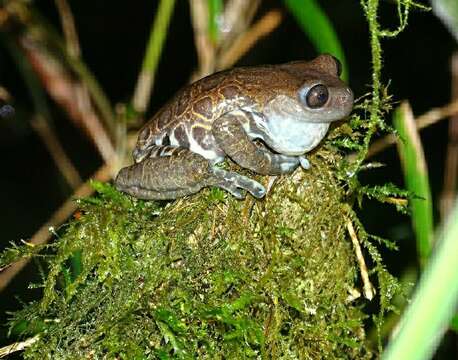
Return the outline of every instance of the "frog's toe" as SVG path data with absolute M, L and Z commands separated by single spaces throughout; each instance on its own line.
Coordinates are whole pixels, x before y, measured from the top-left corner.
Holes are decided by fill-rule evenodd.
M 256 198 L 261 198 L 265 196 L 266 192 L 266 190 L 264 186 L 255 181 L 253 181 L 253 185 L 246 189 Z
M 311 166 L 309 161 L 308 160 L 305 156 L 301 156 L 299 159 L 301 167 L 306 170 L 308 170 L 310 167 Z
M 220 184 L 219 187 L 225 190 L 235 197 L 237 199 L 241 200 L 245 198 L 246 197 L 246 193 L 245 191 L 234 186 L 229 184 Z
M 224 170 L 216 167 L 212 167 L 211 169 L 213 177 L 209 179 L 213 185 L 217 185 L 233 194 L 238 198 L 245 198 L 239 196 L 238 190 L 233 189 L 242 189 L 250 192 L 253 196 L 257 198 L 261 198 L 265 196 L 266 192 L 265 188 L 257 182 L 247 177 L 234 172 Z

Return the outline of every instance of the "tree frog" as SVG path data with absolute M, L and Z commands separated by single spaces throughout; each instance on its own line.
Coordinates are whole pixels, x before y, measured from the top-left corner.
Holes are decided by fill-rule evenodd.
M 339 61 L 331 55 L 323 54 L 310 61 L 296 61 L 283 64 L 236 68 L 216 73 L 184 87 L 147 122 L 139 133 L 137 143 L 133 152 L 134 164 L 121 169 L 115 180 L 117 189 L 140 199 L 173 199 L 197 192 L 204 187 L 215 186 L 223 189 L 240 199 L 244 198 L 247 191 L 257 198 L 265 196 L 266 190 L 259 182 L 235 172 L 225 170 L 218 166 L 227 156 L 242 167 L 260 174 L 275 175 L 292 172 L 299 165 L 306 169 L 310 166 L 304 154 L 316 147 L 326 134 L 331 122 L 344 118 L 351 112 L 353 104 L 353 92 L 340 78 L 341 67 Z

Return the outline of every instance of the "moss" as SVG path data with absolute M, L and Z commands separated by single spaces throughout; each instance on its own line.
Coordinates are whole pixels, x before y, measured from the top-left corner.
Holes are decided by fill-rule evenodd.
M 336 159 L 332 153 L 323 150 L 311 157 L 312 168 L 308 171 L 298 170 L 291 176 L 277 178 L 266 199 L 259 201 L 249 198 L 240 202 L 218 189 L 207 189 L 195 195 L 170 203 L 142 202 L 121 194 L 108 185 L 97 184 L 99 196 L 80 201 L 82 216 L 70 222 L 61 238 L 56 243 L 56 253 L 49 257 L 49 276 L 45 279 L 44 299 L 15 314 L 17 322 L 25 320 L 35 328 L 41 322 L 40 340 L 24 352 L 25 358 L 162 358 L 240 359 L 247 358 L 306 359 L 327 358 L 371 358 L 372 354 L 365 342 L 363 323 L 365 317 L 359 302 L 347 303 L 348 293 L 359 277 L 351 242 L 347 237 L 345 226 L 348 206 L 342 202 L 345 195 L 334 174 Z M 75 251 L 81 251 L 83 272 L 72 282 L 63 286 L 63 273 Z

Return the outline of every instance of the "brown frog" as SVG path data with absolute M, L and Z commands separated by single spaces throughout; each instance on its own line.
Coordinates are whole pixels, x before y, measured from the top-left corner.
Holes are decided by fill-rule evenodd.
M 310 166 L 304 154 L 317 146 L 326 134 L 331 122 L 344 118 L 351 112 L 353 104 L 353 94 L 349 87 L 340 80 L 340 62 L 331 55 L 321 55 L 311 61 L 297 61 L 284 64 L 236 68 L 211 75 L 183 88 L 141 129 L 133 155 L 136 164 L 121 169 L 115 181 L 116 188 L 141 199 L 172 199 L 194 193 L 207 186 L 215 186 L 228 191 L 237 198 L 243 198 L 246 190 L 259 199 L 267 192 L 262 185 L 247 177 L 231 171 L 227 171 L 217 166 L 227 156 L 240 166 L 260 174 L 273 175 L 288 173 L 300 165 L 306 169 Z

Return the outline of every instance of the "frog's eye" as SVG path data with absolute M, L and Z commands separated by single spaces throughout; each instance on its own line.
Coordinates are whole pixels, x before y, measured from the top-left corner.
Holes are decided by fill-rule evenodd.
M 329 97 L 329 93 L 327 87 L 321 84 L 320 84 L 313 86 L 308 92 L 306 96 L 306 102 L 307 106 L 313 109 L 319 108 L 323 106 L 327 101 Z

